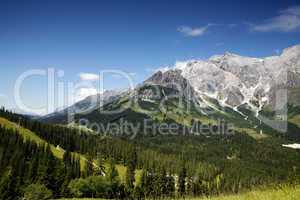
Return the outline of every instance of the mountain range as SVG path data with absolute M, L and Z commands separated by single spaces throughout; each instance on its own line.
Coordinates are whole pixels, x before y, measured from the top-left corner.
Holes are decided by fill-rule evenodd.
M 173 122 L 186 127 L 192 126 L 192 121 L 197 120 L 203 123 L 216 124 L 217 119 L 224 119 L 235 124 L 236 128 L 246 128 L 262 135 L 262 121 L 276 131 L 280 130 L 265 121 L 276 120 L 275 124 L 282 122 L 299 127 L 300 83 L 300 44 L 283 50 L 281 55 L 262 58 L 255 58 L 242 56 L 226 52 L 225 54 L 213 56 L 207 60 L 191 60 L 183 62 L 177 62 L 174 66 L 164 70 L 158 71 L 134 89 L 125 91 L 105 91 L 104 93 L 88 97 L 83 100 L 64 110 L 41 117 L 40 120 L 46 122 L 67 124 L 71 123 L 76 124 L 80 118 L 85 118 L 92 122 L 97 122 L 106 124 L 123 118 L 132 122 L 147 118 L 161 122 Z M 100 111 L 111 111 L 109 113 Z

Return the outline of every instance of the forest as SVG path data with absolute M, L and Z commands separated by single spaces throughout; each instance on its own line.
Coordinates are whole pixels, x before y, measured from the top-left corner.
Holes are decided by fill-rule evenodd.
M 98 135 L 65 126 L 48 124 L 31 119 L 30 117 L 16 114 L 2 108 L 0 112 L 0 118 L 4 118 L 14 123 L 18 126 L 28 129 L 44 140 L 45 144 L 38 144 L 33 140 L 25 139 L 19 129 L 8 128 L 2 123 L 0 129 L 0 199 L 7 200 L 13 200 L 25 197 L 25 199 L 39 199 L 74 198 L 137 199 L 153 198 L 157 199 L 181 197 L 202 197 L 223 194 L 237 193 L 264 186 L 271 186 L 284 184 L 291 185 L 299 185 L 300 177 L 300 151 L 281 147 L 281 138 L 271 137 L 261 140 L 257 140 L 242 132 L 237 132 L 233 135 L 223 136 L 140 136 L 132 140 L 124 137 L 116 137 L 105 135 Z M 63 149 L 63 159 L 54 156 L 51 150 L 50 145 Z M 122 178 L 115 166 L 120 164 L 126 168 L 125 178 Z M 87 160 L 83 164 L 76 154 L 84 155 Z M 140 176 L 136 176 L 137 170 L 141 171 Z

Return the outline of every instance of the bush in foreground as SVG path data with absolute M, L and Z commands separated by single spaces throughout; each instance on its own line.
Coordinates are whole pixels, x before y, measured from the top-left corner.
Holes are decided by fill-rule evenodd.
M 27 200 L 48 200 L 52 198 L 52 193 L 48 188 L 43 185 L 37 184 L 32 184 L 26 187 L 24 194 L 24 199 Z

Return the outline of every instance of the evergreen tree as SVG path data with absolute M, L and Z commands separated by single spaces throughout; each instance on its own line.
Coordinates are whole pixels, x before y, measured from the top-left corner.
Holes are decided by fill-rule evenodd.
M 175 190 L 175 181 L 173 176 L 170 175 L 167 177 L 166 190 L 167 191 L 166 196 L 173 198 L 172 197 L 174 196 Z
M 109 166 L 106 173 L 106 180 L 111 184 L 115 183 L 119 183 L 119 177 L 118 177 L 119 175 L 117 170 L 115 166 L 115 163 L 113 159 L 109 159 Z
M 130 154 L 130 155 L 127 167 L 125 180 L 127 191 L 130 193 L 132 193 L 134 188 L 135 176 L 135 171 L 137 163 L 137 154 L 135 148 Z
M 87 158 L 85 169 L 85 176 L 88 177 L 93 175 L 94 171 L 94 166 L 93 159 L 91 155 L 88 155 Z
M 186 180 L 187 172 L 185 167 L 182 167 L 179 173 L 178 180 L 178 192 L 180 196 L 184 196 L 186 192 Z
M 140 182 L 140 187 L 139 185 L 140 191 L 142 198 L 145 198 L 148 194 L 148 187 L 147 182 L 148 184 L 147 177 L 148 179 L 147 174 L 147 169 L 143 169 L 142 172 Z
M 95 171 L 95 175 L 97 176 L 101 176 L 105 174 L 105 168 L 103 160 L 103 158 L 100 153 L 98 153 L 97 157 L 96 166 L 97 164 Z
M 16 182 L 15 178 L 12 173 L 12 169 L 11 168 L 7 170 L 3 177 L 1 177 L 0 182 L 0 199 L 3 200 L 14 200 L 16 197 L 15 182 Z
M 63 161 L 65 165 L 66 168 L 69 168 L 71 165 L 72 159 L 71 154 L 69 150 L 66 150 L 64 153 L 63 157 Z
M 132 191 L 134 187 L 135 177 L 135 169 L 133 165 L 129 164 L 127 167 L 126 174 L 126 187 L 130 193 Z
M 167 181 L 168 183 L 167 177 L 167 173 L 164 167 L 161 167 L 158 174 L 158 180 L 156 186 L 157 184 L 158 193 L 157 191 L 158 196 L 166 196 L 168 194 L 167 187 Z
M 124 193 L 124 190 L 120 187 L 120 183 L 119 176 L 118 172 L 115 166 L 115 163 L 113 159 L 109 159 L 109 166 L 105 175 L 106 175 L 106 180 L 108 183 L 110 187 L 109 198 L 118 198 L 121 194 L 121 197 Z

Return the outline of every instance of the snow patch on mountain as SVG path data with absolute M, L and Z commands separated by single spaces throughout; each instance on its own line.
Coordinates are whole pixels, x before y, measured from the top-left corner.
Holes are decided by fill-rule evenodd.
M 247 57 L 227 52 L 223 55 L 216 55 L 211 57 L 207 60 L 192 60 L 176 62 L 175 66 L 170 68 L 170 70 L 162 72 L 163 76 L 171 70 L 179 70 L 181 74 L 189 83 L 193 88 L 198 96 L 202 99 L 206 96 L 217 100 L 220 105 L 230 107 L 243 115 L 237 108 L 241 105 L 248 104 L 257 115 L 264 105 L 269 103 L 273 100 L 270 93 L 279 85 L 297 85 L 300 81 L 287 79 L 290 77 L 299 77 L 300 61 L 300 45 L 284 49 L 281 55 L 262 58 Z M 210 106 L 208 102 L 201 102 L 206 104 L 206 106 Z

